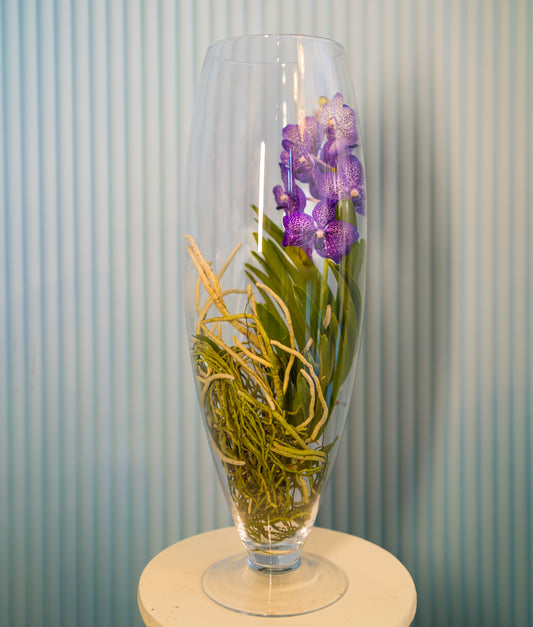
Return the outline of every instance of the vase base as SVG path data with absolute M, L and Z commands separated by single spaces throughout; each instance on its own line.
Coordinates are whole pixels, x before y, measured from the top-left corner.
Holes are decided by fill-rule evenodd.
M 202 587 L 205 594 L 216 603 L 226 608 L 249 615 L 285 617 L 304 614 L 324 608 L 334 603 L 344 595 L 348 586 L 348 579 L 344 571 L 326 559 L 310 554 L 302 555 L 300 565 L 293 570 L 278 573 L 266 570 L 258 570 L 249 566 L 246 555 L 239 554 L 224 559 L 210 566 L 205 572 L 202 578 Z

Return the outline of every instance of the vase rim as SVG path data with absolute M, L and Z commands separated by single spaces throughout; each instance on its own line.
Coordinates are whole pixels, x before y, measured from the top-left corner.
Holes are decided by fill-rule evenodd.
M 344 54 L 344 48 L 341 43 L 333 39 L 321 36 L 293 33 L 264 33 L 260 34 L 241 35 L 223 38 L 212 43 L 208 46 L 207 55 L 215 57 L 230 62 L 254 65 L 275 65 L 297 63 L 297 58 L 291 59 L 278 58 L 256 60 L 244 57 L 242 51 L 238 55 L 234 49 L 241 43 L 259 42 L 263 40 L 269 43 L 276 41 L 278 45 L 282 42 L 306 42 L 310 45 L 314 44 L 320 48 L 314 59 L 311 55 L 310 61 L 335 57 Z

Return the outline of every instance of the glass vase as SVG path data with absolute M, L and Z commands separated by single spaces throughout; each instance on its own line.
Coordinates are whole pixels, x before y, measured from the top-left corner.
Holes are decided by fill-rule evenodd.
M 345 574 L 332 563 L 301 551 L 315 520 L 321 497 L 338 450 L 352 392 L 362 324 L 366 259 L 365 176 L 358 114 L 343 48 L 333 40 L 293 35 L 261 35 L 227 39 L 209 46 L 202 70 L 192 122 L 185 185 L 187 267 L 185 271 L 186 317 L 193 371 L 207 435 L 220 481 L 246 551 L 210 566 L 202 580 L 203 590 L 220 605 L 249 614 L 287 616 L 314 611 L 342 597 L 348 582 Z

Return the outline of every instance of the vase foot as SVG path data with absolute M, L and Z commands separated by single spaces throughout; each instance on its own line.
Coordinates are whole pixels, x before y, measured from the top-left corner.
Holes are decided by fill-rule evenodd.
M 284 617 L 304 614 L 318 610 L 333 604 L 343 596 L 348 586 L 348 579 L 344 571 L 325 559 L 311 554 L 302 554 L 300 566 L 292 570 L 281 572 L 258 570 L 249 566 L 246 555 L 239 554 L 224 559 L 210 566 L 205 572 L 202 579 L 202 587 L 205 594 L 219 605 L 238 612 L 250 615 Z

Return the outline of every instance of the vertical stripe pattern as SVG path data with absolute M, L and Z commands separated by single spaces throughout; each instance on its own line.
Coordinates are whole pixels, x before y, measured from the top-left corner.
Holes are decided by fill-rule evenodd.
M 368 280 L 365 334 L 347 429 L 330 487 L 319 514 L 319 524 L 360 535 L 393 551 L 411 571 L 419 592 L 418 626 L 522 627 L 533 624 L 533 194 L 533 6 L 529 1 L 364 0 L 177 0 L 0 0 L 0 626 L 141 626 L 135 602 L 138 577 L 149 559 L 172 541 L 231 522 L 210 461 L 194 395 L 181 310 L 182 217 L 182 175 L 190 126 L 194 119 L 194 89 L 208 43 L 230 35 L 264 32 L 299 32 L 335 38 L 345 45 L 362 119 L 368 179 Z

